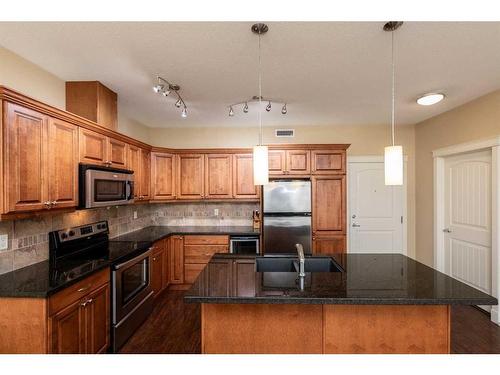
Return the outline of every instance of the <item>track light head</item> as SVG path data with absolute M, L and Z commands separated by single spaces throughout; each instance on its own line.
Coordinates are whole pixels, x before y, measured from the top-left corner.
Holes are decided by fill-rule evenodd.
M 230 117 L 234 116 L 234 112 L 232 106 L 231 106 L 229 111 L 229 115 Z
M 182 103 L 180 99 L 178 99 L 175 104 L 176 107 L 179 108 L 180 108 Z
M 158 84 L 154 86 L 153 87 L 153 91 L 156 93 L 160 93 L 164 89 L 164 85 Z
M 187 109 L 188 108 L 184 107 L 181 113 L 181 117 L 186 118 L 187 116 Z
M 162 90 L 162 94 L 165 98 L 166 97 L 169 95 L 171 91 L 168 89 L 163 91 Z
M 266 107 L 266 111 L 269 112 L 270 112 L 271 108 L 271 102 L 269 101 L 267 106 Z
M 243 111 L 244 113 L 248 113 L 249 107 L 248 108 L 248 103 L 245 103 L 245 107 L 244 105 Z
M 282 108 L 281 112 L 283 115 L 287 114 L 287 111 L 286 102 Z

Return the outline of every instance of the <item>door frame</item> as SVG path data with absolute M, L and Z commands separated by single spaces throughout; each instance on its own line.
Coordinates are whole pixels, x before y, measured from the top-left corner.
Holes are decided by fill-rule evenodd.
M 347 252 L 350 252 L 350 234 L 351 230 L 350 205 L 350 198 L 351 192 L 350 179 L 351 165 L 355 163 L 384 163 L 384 155 L 368 155 L 366 156 L 347 156 L 347 199 L 346 222 L 346 242 Z M 407 193 L 407 163 L 408 157 L 404 154 L 403 181 L 403 227 L 402 250 L 402 255 L 407 255 L 408 250 L 407 241 L 408 218 L 407 213 L 407 202 L 408 198 Z
M 491 203 L 492 207 L 491 212 L 491 245 L 492 255 L 491 259 L 492 291 L 492 295 L 498 298 L 500 289 L 500 278 L 498 274 L 500 271 L 500 256 L 499 252 L 500 242 L 500 193 L 498 190 L 500 187 L 500 135 L 495 137 L 454 145 L 438 149 L 433 151 L 434 167 L 434 190 L 433 194 L 434 218 L 434 267 L 439 271 L 444 273 L 445 241 L 443 232 L 445 216 L 445 158 L 451 156 L 472 152 L 480 151 L 491 150 L 491 181 L 492 185 L 491 190 L 492 194 L 491 199 Z M 500 325 L 500 314 L 499 305 L 491 307 L 491 320 L 495 323 Z

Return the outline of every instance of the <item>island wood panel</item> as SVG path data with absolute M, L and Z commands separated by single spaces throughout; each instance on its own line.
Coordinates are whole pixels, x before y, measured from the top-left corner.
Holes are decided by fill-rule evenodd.
M 449 306 L 445 305 L 324 305 L 324 353 L 329 354 L 346 354 L 350 353 L 361 354 L 446 354 L 450 352 L 450 329 Z
M 102 134 L 83 128 L 79 128 L 79 146 L 80 162 L 84 163 L 101 165 L 105 165 L 108 160 L 108 138 Z
M 204 189 L 204 154 L 178 154 L 177 183 L 177 199 L 197 199 L 204 198 L 205 194 Z
M 0 301 L 1 306 L 0 311 L 0 353 L 9 354 L 43 354 L 48 352 L 47 307 L 47 300 L 42 298 L 1 298 Z
M 136 146 L 132 145 L 128 145 L 127 168 L 128 169 L 134 171 L 134 198 L 137 199 L 140 190 L 138 186 L 141 180 L 140 175 L 140 148 Z
M 281 175 L 285 174 L 286 170 L 286 150 L 268 150 L 268 170 L 270 175 Z
M 202 353 L 211 354 L 322 354 L 323 331 L 322 322 L 322 305 L 262 304 L 202 304 Z
M 345 175 L 333 175 L 329 176 L 312 176 L 312 225 L 313 237 L 322 235 L 345 234 L 346 212 L 346 188 Z
M 233 194 L 234 198 L 248 199 L 259 198 L 259 191 L 258 187 L 254 185 L 253 166 L 253 154 L 233 154 Z
M 117 168 L 121 168 L 123 169 L 127 168 L 127 144 L 119 140 L 113 138 L 109 138 L 108 149 L 109 150 L 108 161 L 111 162 L 111 166 Z
M 312 168 L 312 174 L 346 174 L 345 161 L 345 150 L 311 150 Z
M 222 198 L 233 198 L 232 185 L 232 154 L 207 154 L 205 157 L 205 198 L 213 199 Z
M 295 175 L 306 175 L 310 174 L 311 170 L 310 155 L 311 155 L 310 151 L 306 150 L 286 150 L 286 174 Z
M 175 199 L 175 182 L 174 178 L 175 174 L 175 157 L 173 154 L 157 153 L 152 153 L 151 158 L 151 164 L 152 182 L 151 191 L 152 189 L 151 198 L 154 200 L 170 200 Z
M 78 203 L 78 127 L 57 119 L 49 118 L 48 139 L 49 144 L 48 149 L 48 157 L 49 161 L 48 165 L 49 173 L 48 185 L 49 193 L 49 201 L 56 202 L 55 207 L 76 207 Z
M 39 210 L 47 208 L 45 204 L 48 200 L 48 182 L 47 178 L 48 158 L 47 142 L 48 118 L 39 113 L 11 103 L 6 103 L 5 113 L 6 123 L 4 127 L 4 133 L 5 151 L 4 155 L 5 181 L 5 212 Z

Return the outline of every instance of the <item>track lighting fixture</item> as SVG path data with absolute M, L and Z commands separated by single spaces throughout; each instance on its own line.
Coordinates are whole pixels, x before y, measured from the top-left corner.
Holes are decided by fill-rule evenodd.
M 162 96 L 167 97 L 173 92 L 177 96 L 177 100 L 175 103 L 175 107 L 179 108 L 182 106 L 183 108 L 181 114 L 183 118 L 187 117 L 187 107 L 179 91 L 180 90 L 180 86 L 176 84 L 171 83 L 165 79 L 159 76 L 157 76 L 158 83 L 152 87 L 155 92 L 162 95 Z
M 234 116 L 234 112 L 232 107 L 230 107 L 229 114 L 230 117 Z
M 266 110 L 268 113 L 271 109 L 271 102 L 269 100 L 267 107 L 266 105 Z
M 281 113 L 283 114 L 287 114 L 287 110 L 286 103 L 285 103 L 282 108 Z
M 234 107 L 242 106 L 242 113 L 248 113 L 250 108 L 249 104 L 254 103 L 264 103 L 267 101 L 268 103 L 265 108 L 267 112 L 270 112 L 273 104 L 283 107 L 282 108 L 281 112 L 283 115 L 287 114 L 287 107 L 286 109 L 287 104 L 282 101 L 278 99 L 266 98 L 256 95 L 251 98 L 247 100 L 239 102 L 234 103 L 228 106 L 229 110 L 229 116 L 231 117 L 235 116 Z M 234 110 L 231 113 L 231 107 Z
M 244 113 L 248 113 L 248 103 L 245 103 L 245 105 L 243 109 L 243 111 Z

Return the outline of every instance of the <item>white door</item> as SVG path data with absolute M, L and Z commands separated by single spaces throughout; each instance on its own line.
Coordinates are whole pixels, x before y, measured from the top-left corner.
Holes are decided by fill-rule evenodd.
M 491 151 L 482 151 L 445 158 L 445 194 L 444 235 L 445 241 L 445 273 L 487 293 L 491 295 Z
M 348 189 L 349 199 L 349 231 L 348 242 L 349 252 L 356 253 L 406 253 L 406 247 L 403 242 L 404 216 L 403 210 L 404 204 L 404 188 L 400 186 L 386 186 L 384 180 L 384 162 L 349 162 L 349 185 Z

